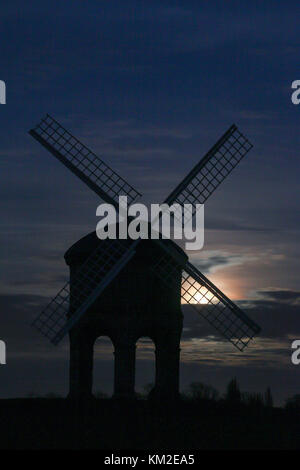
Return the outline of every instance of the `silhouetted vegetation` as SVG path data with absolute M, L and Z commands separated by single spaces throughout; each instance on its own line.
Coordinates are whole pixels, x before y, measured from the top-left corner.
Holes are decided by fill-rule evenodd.
M 288 411 L 294 412 L 292 411 L 300 412 L 300 394 L 297 394 L 287 399 L 285 405 L 285 409 Z
M 108 394 L 100 390 L 96 390 L 98 391 L 94 392 L 94 397 L 97 399 L 107 399 L 109 398 Z
M 264 399 L 264 403 L 266 407 L 271 408 L 273 407 L 273 398 L 270 387 L 268 387 L 265 393 Z
M 233 378 L 228 384 L 226 393 L 225 398 L 230 404 L 239 404 L 241 401 L 242 395 L 240 391 L 239 386 L 237 382 L 236 378 Z
M 29 392 L 26 397 L 29 398 L 45 398 L 49 399 L 64 398 L 61 395 L 54 392 L 48 392 L 48 393 L 44 395 L 40 395 L 34 392 Z
M 300 395 L 296 395 L 288 399 L 284 408 L 274 407 L 270 387 L 264 393 L 242 392 L 235 377 L 229 383 L 223 396 L 215 388 L 200 382 L 192 382 L 179 401 L 161 402 L 145 399 L 153 385 L 147 384 L 136 400 L 128 402 L 108 398 L 106 394 L 100 391 L 96 392 L 94 400 L 78 404 L 62 398 L 58 398 L 52 393 L 40 397 L 5 400 L 0 400 L 0 415 L 1 419 L 0 438 L 0 448 L 11 449 L 31 448 L 36 449 L 53 448 L 141 449 L 167 449 L 171 450 L 190 449 L 298 449 L 300 444 Z
M 232 378 L 229 382 L 224 396 L 221 396 L 218 390 L 211 386 L 200 382 L 195 382 L 191 383 L 187 391 L 182 394 L 182 399 L 186 401 L 192 401 L 196 402 L 207 401 L 211 401 L 221 403 L 225 406 L 235 407 L 240 406 L 255 408 L 273 408 L 273 399 L 270 387 L 268 387 L 265 393 L 255 392 L 242 392 L 236 378 Z
M 195 401 L 204 400 L 211 400 L 215 401 L 217 400 L 219 396 L 219 392 L 213 387 L 209 385 L 204 384 L 200 382 L 192 382 L 186 395 L 185 396 Z

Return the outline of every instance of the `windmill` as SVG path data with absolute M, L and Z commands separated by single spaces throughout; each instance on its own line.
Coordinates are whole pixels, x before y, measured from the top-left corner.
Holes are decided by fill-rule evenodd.
M 99 240 L 93 232 L 83 238 L 67 251 L 65 258 L 70 267 L 70 279 L 33 322 L 34 326 L 56 346 L 68 332 L 70 337 L 70 396 L 83 396 L 91 394 L 92 378 L 93 345 L 97 336 L 106 335 L 111 337 L 115 348 L 115 396 L 134 396 L 135 344 L 139 336 L 151 336 L 156 345 L 156 379 L 155 390 L 158 396 L 167 398 L 178 393 L 180 341 L 182 326 L 181 302 L 190 305 L 222 335 L 239 350 L 243 350 L 260 329 L 245 313 L 189 262 L 185 253 L 172 240 Z M 48 113 L 36 127 L 28 133 L 78 177 L 104 201 L 111 204 L 118 210 L 118 199 L 121 194 L 127 196 L 129 205 L 140 196 L 138 192 L 52 117 Z M 168 205 L 190 203 L 195 211 L 195 204 L 203 204 L 253 146 L 233 124 L 165 200 Z

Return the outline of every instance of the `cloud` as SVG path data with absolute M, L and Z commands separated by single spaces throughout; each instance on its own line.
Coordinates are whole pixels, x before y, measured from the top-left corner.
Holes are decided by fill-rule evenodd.
M 256 259 L 256 257 L 245 254 L 238 255 L 238 254 L 229 253 L 225 251 L 211 250 L 201 252 L 200 254 L 191 255 L 191 260 L 199 269 L 205 273 L 214 273 L 220 269 L 227 268 L 234 266 L 242 265 L 248 262 Z
M 267 289 L 261 289 L 257 291 L 257 294 L 268 300 L 269 299 L 275 302 L 284 303 L 286 303 L 292 305 L 300 305 L 300 291 L 285 289 L 270 288 L 269 290 Z

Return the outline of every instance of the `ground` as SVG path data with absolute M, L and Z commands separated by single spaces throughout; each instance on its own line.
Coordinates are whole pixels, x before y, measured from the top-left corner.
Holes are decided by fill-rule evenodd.
M 296 449 L 300 447 L 300 426 L 299 413 L 290 413 L 280 408 L 260 409 L 217 403 L 203 400 L 197 403 L 182 401 L 176 404 L 157 404 L 142 400 L 127 403 L 106 399 L 97 399 L 85 406 L 84 411 L 64 399 L 28 398 L 20 399 L 0 400 L 0 421 L 1 425 L 0 449 L 70 449 L 83 448 L 112 450 L 123 449 L 168 450 L 172 451 L 210 449 Z

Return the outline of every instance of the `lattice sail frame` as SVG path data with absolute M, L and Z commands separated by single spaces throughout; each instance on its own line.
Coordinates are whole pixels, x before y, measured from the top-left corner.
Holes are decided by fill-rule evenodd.
M 238 129 L 236 125 L 232 125 L 228 130 L 208 152 L 172 192 L 164 202 L 170 205 L 177 203 L 181 205 L 186 204 L 190 204 L 190 210 L 185 212 L 187 221 L 194 216 L 196 211 L 195 204 L 204 204 L 208 198 L 212 193 L 233 170 L 246 154 L 250 151 L 253 146 L 249 141 Z
M 118 197 L 121 195 L 126 195 L 128 199 L 128 204 L 132 204 L 141 194 L 137 191 L 97 156 L 53 118 L 48 113 L 35 128 L 28 132 L 66 166 L 92 189 L 97 194 L 108 203 L 112 204 L 116 207 L 118 204 Z
M 99 296 L 105 288 L 127 263 L 135 253 L 135 248 L 136 242 L 129 240 L 104 240 L 92 253 L 80 268 L 72 280 L 72 289 L 68 281 L 64 286 L 34 321 L 32 324 L 36 328 L 54 344 L 57 344 L 63 337 L 81 317 Z
M 181 296 L 183 303 L 191 305 L 197 312 L 238 349 L 242 352 L 252 338 L 260 332 L 260 327 L 254 322 L 235 304 L 210 281 L 196 268 L 189 262 L 183 266 L 175 262 L 169 254 L 164 254 L 154 265 L 152 269 L 168 288 L 173 288 L 175 278 L 177 280 L 178 274 L 182 273 Z
M 116 240 L 113 244 L 110 240 L 106 242 L 107 250 L 104 254 L 105 241 L 91 254 L 72 281 L 72 292 L 70 292 L 70 285 L 68 281 L 64 286 L 35 320 L 32 324 L 36 328 L 56 345 L 62 338 L 79 319 L 134 254 L 134 247 L 137 242 Z M 35 128 L 29 131 L 31 135 L 104 200 L 113 205 L 118 209 L 119 195 L 127 195 L 129 205 L 134 202 L 140 195 L 137 191 L 67 130 L 56 120 L 47 114 Z M 70 305 L 73 313 L 67 321 L 67 316 L 70 312 Z

